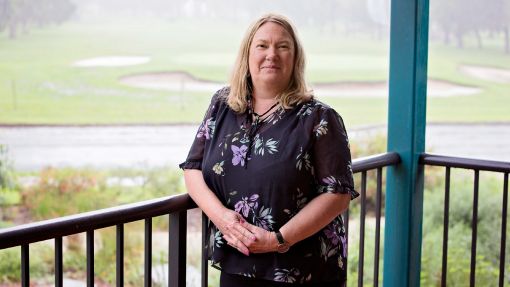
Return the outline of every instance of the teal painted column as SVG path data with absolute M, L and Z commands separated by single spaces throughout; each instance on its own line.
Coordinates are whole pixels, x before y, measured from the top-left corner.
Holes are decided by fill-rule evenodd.
M 420 286 L 421 239 L 423 200 L 423 171 L 417 162 L 425 147 L 427 64 L 428 50 L 428 0 L 391 0 L 389 103 L 388 108 L 388 151 L 398 152 L 401 158 L 401 164 L 388 169 L 386 191 L 384 258 L 383 286 L 388 287 Z

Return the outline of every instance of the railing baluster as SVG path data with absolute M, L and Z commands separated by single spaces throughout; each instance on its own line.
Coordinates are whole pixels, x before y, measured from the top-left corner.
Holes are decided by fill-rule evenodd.
M 124 225 L 119 223 L 116 227 L 116 286 L 121 287 L 124 285 Z
M 62 241 L 62 237 L 58 237 L 56 238 L 55 239 L 55 286 L 58 287 L 62 287 L 63 285 L 63 260 Z
M 30 283 L 29 262 L 29 244 L 25 244 L 21 246 L 21 278 L 22 282 L 21 282 L 23 287 L 29 287 Z
M 363 171 L 361 181 L 361 200 L 360 223 L 360 228 L 359 251 L 358 274 L 358 286 L 363 286 L 363 279 L 364 257 L 364 248 L 365 226 L 366 200 L 366 191 L 367 175 L 367 171 Z
M 346 261 L 345 270 L 348 270 L 348 259 L 349 241 L 349 209 L 347 209 L 344 213 L 343 217 L 346 234 L 346 243 L 347 249 L 345 252 L 347 260 Z M 346 272 L 346 277 L 348 273 L 349 272 Z
M 474 170 L 474 187 L 473 204 L 472 227 L 471 255 L 470 278 L 470 287 L 475 287 L 476 265 L 476 259 L 477 237 L 477 233 L 478 211 L 478 204 L 479 182 L 479 170 Z
M 87 279 L 87 286 L 89 287 L 93 287 L 94 285 L 94 230 L 90 230 L 86 232 L 86 257 L 87 273 L 86 275 Z
M 145 219 L 145 231 L 144 254 L 144 287 L 148 287 L 152 286 L 152 217 L 151 219 L 150 217 Z
M 209 238 L 207 237 L 208 221 L 208 217 L 202 211 L 202 249 L 201 270 L 201 286 L 203 287 L 207 287 L 208 285 L 208 251 L 211 246 L 209 246 Z M 214 244 L 214 242 L 211 243 Z
M 509 174 L 505 172 L 504 177 L 503 199 L 502 214 L 502 221 L 501 236 L 500 259 L 500 263 L 499 286 L 504 287 L 504 279 L 505 263 L 506 241 L 507 212 L 508 192 L 508 178 Z
M 447 266 L 448 244 L 449 222 L 449 211 L 450 189 L 450 176 L 451 168 L 446 166 L 445 183 L 445 188 L 444 211 L 443 234 L 442 260 L 442 264 L 441 285 L 442 287 L 446 287 L 447 277 Z
M 186 283 L 186 224 L 187 220 L 186 215 L 187 215 L 186 211 L 170 213 L 169 218 L 169 238 L 168 281 L 170 287 L 185 287 Z
M 375 208 L 376 217 L 375 243 L 374 266 L 374 287 L 378 287 L 379 279 L 379 267 L 380 245 L 380 222 L 381 218 L 382 184 L 382 168 L 377 168 L 377 178 L 376 201 L 376 210 Z

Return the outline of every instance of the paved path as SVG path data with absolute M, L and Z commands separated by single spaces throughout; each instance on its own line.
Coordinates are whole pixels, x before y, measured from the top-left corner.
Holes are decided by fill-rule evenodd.
M 9 157 L 14 163 L 16 170 L 36 170 L 48 166 L 65 166 L 80 167 L 84 166 L 101 167 L 150 167 L 170 165 L 175 166 L 185 158 L 196 131 L 197 127 L 192 125 L 177 125 L 173 126 L 141 126 L 105 127 L 0 127 L 0 144 L 8 145 Z M 477 124 L 473 125 L 431 124 L 427 126 L 427 151 L 441 154 L 498 160 L 510 161 L 510 123 L 506 124 Z M 384 126 L 364 128 L 354 128 L 348 131 L 351 139 L 368 136 L 372 134 L 386 131 Z

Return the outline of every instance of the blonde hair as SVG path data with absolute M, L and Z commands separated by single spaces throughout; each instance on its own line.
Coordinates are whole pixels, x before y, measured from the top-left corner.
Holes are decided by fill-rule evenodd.
M 293 70 L 289 84 L 286 89 L 276 96 L 282 105 L 286 109 L 308 100 L 312 97 L 311 92 L 307 88 L 304 75 L 305 65 L 305 57 L 303 48 L 297 36 L 296 31 L 289 19 L 281 15 L 271 13 L 264 15 L 254 22 L 247 31 L 242 41 L 233 70 L 230 80 L 230 91 L 227 97 L 227 103 L 232 110 L 239 113 L 245 112 L 247 108 L 247 96 L 251 93 L 253 84 L 249 75 L 249 63 L 248 61 L 250 48 L 255 34 L 262 25 L 269 22 L 275 23 L 283 27 L 289 34 L 293 40 L 294 48 L 294 65 Z

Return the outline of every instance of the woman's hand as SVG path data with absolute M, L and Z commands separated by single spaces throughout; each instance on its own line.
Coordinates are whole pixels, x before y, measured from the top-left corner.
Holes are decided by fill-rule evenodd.
M 184 172 L 186 186 L 189 194 L 196 203 L 220 231 L 226 238 L 229 244 L 244 254 L 248 256 L 249 252 L 247 246 L 251 245 L 256 238 L 249 230 L 241 226 L 240 222 L 244 221 L 243 217 L 238 213 L 225 207 L 222 203 L 206 184 L 201 170 L 187 169 Z
M 245 221 L 243 217 L 238 213 L 232 210 L 225 208 L 222 214 L 221 218 L 218 219 L 214 223 L 218 228 L 229 245 L 235 248 L 242 253 L 248 256 L 250 252 L 248 246 L 250 246 L 254 243 L 256 239 L 255 235 L 250 232 L 243 224 Z
M 246 246 L 250 252 L 255 253 L 262 253 L 273 252 L 277 250 L 278 242 L 274 233 L 266 230 L 257 226 L 251 224 L 245 221 L 241 221 L 240 225 L 247 230 L 256 237 L 256 240 L 249 245 Z

